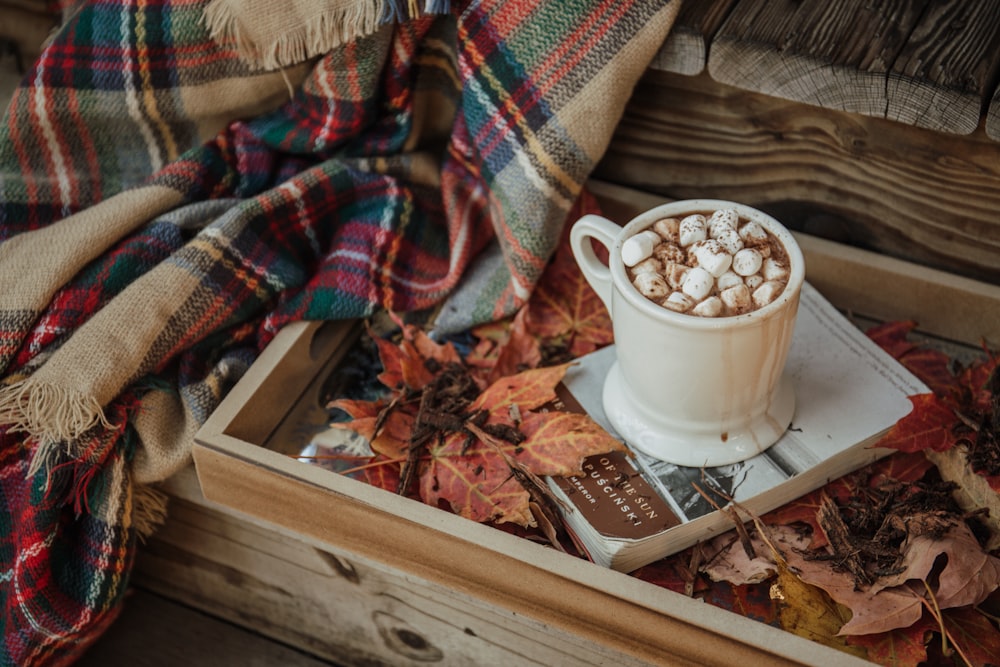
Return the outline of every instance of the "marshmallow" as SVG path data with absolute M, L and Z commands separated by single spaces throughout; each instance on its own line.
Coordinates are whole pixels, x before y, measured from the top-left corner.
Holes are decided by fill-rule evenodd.
M 637 275 L 641 273 L 650 272 L 661 274 L 663 273 L 664 267 L 663 262 L 654 257 L 650 257 L 635 265 L 632 269 L 633 273 Z
M 691 314 L 702 317 L 716 317 L 721 314 L 723 307 L 723 303 L 719 297 L 715 296 L 710 296 L 696 305 L 691 310 Z
M 744 285 L 739 285 L 727 289 L 723 291 L 719 295 L 727 310 L 734 314 L 741 314 L 749 311 L 751 306 L 751 295 L 749 289 Z
M 763 258 L 755 249 L 745 248 L 734 254 L 732 262 L 732 268 L 734 272 L 744 277 L 753 275 L 760 271 L 763 263 Z
M 696 259 L 699 266 L 707 271 L 715 278 L 729 270 L 733 258 L 718 241 L 712 240 L 705 240 L 696 243 L 692 247 L 692 251 Z
M 743 278 L 732 270 L 731 270 L 724 273 L 716 279 L 716 284 L 719 291 L 722 291 L 731 287 L 744 284 Z
M 789 273 L 788 268 L 773 258 L 770 257 L 765 259 L 762 266 L 761 273 L 765 281 L 776 281 L 787 280 Z
M 704 216 L 699 214 L 695 214 L 686 217 L 679 222 L 679 242 L 682 247 L 687 247 L 698 241 L 706 240 L 707 236 L 706 220 Z
M 672 263 L 666 265 L 664 271 L 664 276 L 670 286 L 676 289 L 680 289 L 687 274 L 691 268 L 681 263 Z
M 685 252 L 678 246 L 675 243 L 665 242 L 659 244 L 654 248 L 653 255 L 665 264 L 672 263 L 679 263 L 683 264 L 686 258 Z
M 759 308 L 771 303 L 781 293 L 784 288 L 784 283 L 776 281 L 767 281 L 754 290 L 752 297 L 755 306 Z
M 712 213 L 707 222 L 709 231 L 713 238 L 718 231 L 725 228 L 736 230 L 739 222 L 739 215 L 737 209 L 719 209 Z
M 720 244 L 730 255 L 734 255 L 744 247 L 744 243 L 736 230 L 724 226 L 717 234 L 713 234 L 712 238 Z
M 664 218 L 656 221 L 653 225 L 652 228 L 664 241 L 675 244 L 679 242 L 679 221 L 675 218 Z
M 712 290 L 715 284 L 715 278 L 707 271 L 701 267 L 695 267 L 690 270 L 685 277 L 682 286 L 683 292 L 697 301 L 704 299 Z
M 648 272 L 643 272 L 634 277 L 633 284 L 640 293 L 647 298 L 656 299 L 664 297 L 669 293 L 670 289 L 663 277 L 656 273 Z
M 622 260 L 626 266 L 632 267 L 651 256 L 655 246 L 660 240 L 659 235 L 652 231 L 646 230 L 626 239 L 623 244 L 621 252 Z
M 661 305 L 673 311 L 682 313 L 688 311 L 696 302 L 689 296 L 681 292 L 672 292 L 668 298 L 661 303 Z
M 747 246 L 754 246 L 767 244 L 768 234 L 764 227 L 755 221 L 748 221 L 739 228 L 739 234 L 741 238 Z
M 754 290 L 762 284 L 763 284 L 764 280 L 759 274 L 753 274 L 755 275 L 747 276 L 744 280 L 744 282 L 748 288 L 752 291 Z

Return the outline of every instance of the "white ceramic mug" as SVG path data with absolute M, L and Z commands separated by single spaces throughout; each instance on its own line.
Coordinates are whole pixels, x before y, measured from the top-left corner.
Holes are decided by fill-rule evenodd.
M 688 200 L 668 203 L 646 211 L 622 227 L 602 217 L 588 214 L 577 221 L 571 231 L 571 247 L 582 272 L 611 313 L 617 356 L 603 387 L 603 404 L 609 421 L 629 445 L 663 461 L 691 467 L 727 465 L 753 457 L 778 440 L 790 424 L 796 403 L 791 381 L 781 377 L 791 342 L 804 274 L 803 255 L 791 234 L 771 216 L 747 206 L 722 200 Z M 620 252 L 624 241 L 660 219 L 714 211 L 723 208 L 736 209 L 743 220 L 754 220 L 767 229 L 784 247 L 790 262 L 788 285 L 773 302 L 743 315 L 708 318 L 674 312 L 647 299 L 630 283 Z M 607 267 L 595 255 L 592 239 L 607 247 L 611 256 Z

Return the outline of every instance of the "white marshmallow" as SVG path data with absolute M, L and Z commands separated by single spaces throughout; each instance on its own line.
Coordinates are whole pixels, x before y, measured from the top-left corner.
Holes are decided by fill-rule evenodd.
M 643 272 L 634 277 L 633 284 L 640 293 L 647 298 L 658 299 L 667 295 L 671 291 L 663 277 L 656 273 L 650 272 Z
M 694 306 L 695 302 L 690 296 L 681 292 L 672 292 L 668 298 L 661 303 L 661 305 L 676 312 L 685 313 Z
M 654 249 L 653 256 L 665 263 L 684 263 L 686 256 L 685 252 L 678 246 L 674 243 L 668 242 L 664 242 L 657 245 Z
M 720 293 L 720 298 L 728 310 L 735 314 L 741 314 L 749 311 L 751 306 L 751 297 L 750 290 L 744 285 L 739 285 L 726 289 Z
M 734 255 L 744 247 L 744 242 L 736 231 L 727 227 L 723 227 L 718 233 L 712 234 L 712 238 L 718 242 L 729 254 Z
M 784 283 L 776 281 L 767 281 L 754 290 L 752 296 L 755 306 L 759 308 L 764 306 L 774 301 L 784 288 Z
M 757 222 L 750 220 L 739 228 L 739 235 L 746 245 L 754 246 L 763 244 L 767 242 L 768 236 L 767 232 L 764 227 Z
M 676 244 L 679 240 L 679 221 L 675 218 L 663 218 L 654 223 L 652 229 L 665 241 Z
M 685 277 L 682 286 L 682 291 L 698 302 L 708 296 L 715 284 L 715 278 L 707 271 L 701 267 L 695 267 L 690 270 Z
M 763 263 L 763 258 L 755 249 L 745 248 L 734 254 L 732 262 L 732 268 L 734 272 L 744 277 L 753 275 L 760 271 Z
M 625 240 L 622 246 L 621 254 L 622 260 L 626 266 L 632 267 L 651 256 L 654 248 L 660 240 L 659 235 L 650 230 L 646 230 L 635 235 Z
M 662 274 L 664 267 L 663 262 L 655 257 L 650 257 L 635 265 L 632 269 L 634 275 L 638 275 L 639 273 L 652 272 Z
M 739 221 L 739 215 L 736 209 L 719 209 L 714 212 L 708 220 L 708 229 L 712 238 L 716 238 L 716 235 L 723 229 L 728 229 L 736 231 Z
M 717 288 L 722 291 L 731 287 L 744 284 L 743 278 L 732 270 L 730 270 L 718 277 L 716 281 Z
M 711 239 L 698 242 L 691 247 L 699 266 L 709 272 L 714 278 L 719 276 L 728 271 L 732 262 L 732 255 L 717 241 Z
M 666 265 L 664 271 L 664 276 L 671 287 L 675 289 L 680 289 L 687 274 L 691 268 L 681 263 L 672 263 Z
M 707 236 L 707 231 L 706 220 L 704 216 L 699 214 L 693 214 L 682 219 L 679 224 L 679 242 L 682 247 L 687 247 L 698 241 L 706 240 Z
M 788 268 L 771 257 L 769 257 L 763 261 L 761 273 L 765 281 L 776 281 L 787 280 L 789 273 Z
M 702 317 L 717 317 L 721 314 L 723 307 L 723 303 L 719 297 L 715 296 L 710 296 L 696 305 L 691 310 L 691 314 Z
M 764 281 L 763 277 L 758 274 L 753 274 L 755 275 L 747 276 L 744 280 L 744 282 L 748 288 L 752 291 L 761 285 Z

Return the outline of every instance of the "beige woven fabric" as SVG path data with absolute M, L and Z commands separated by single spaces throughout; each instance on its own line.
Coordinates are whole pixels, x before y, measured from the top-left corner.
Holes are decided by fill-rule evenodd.
M 205 19 L 212 37 L 221 43 L 233 43 L 241 56 L 251 67 L 270 70 L 292 65 L 322 54 L 344 43 L 374 32 L 378 29 L 385 2 L 381 0 L 213 0 L 205 10 Z

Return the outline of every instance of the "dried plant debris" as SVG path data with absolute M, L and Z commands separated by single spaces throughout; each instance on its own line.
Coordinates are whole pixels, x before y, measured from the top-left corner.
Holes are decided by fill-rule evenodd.
M 971 468 L 978 473 L 988 476 L 995 476 L 1000 475 L 1000 368 L 996 368 L 991 374 L 985 388 L 989 393 L 988 405 L 982 414 L 978 422 L 976 437 L 969 442 L 967 457 Z

